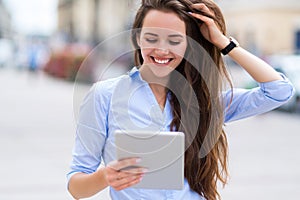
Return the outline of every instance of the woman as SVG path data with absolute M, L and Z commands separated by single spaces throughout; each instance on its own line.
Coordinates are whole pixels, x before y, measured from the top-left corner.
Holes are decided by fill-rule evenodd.
M 220 198 L 217 189 L 217 180 L 225 184 L 227 179 L 227 141 L 223 126 L 224 122 L 240 119 L 269 111 L 286 102 L 293 95 L 293 88 L 289 81 L 270 66 L 241 47 L 234 41 L 225 36 L 225 23 L 221 12 L 217 5 L 211 0 L 143 0 L 134 22 L 132 33 L 132 41 L 135 48 L 135 67 L 126 75 L 113 79 L 96 83 L 85 99 L 81 109 L 77 132 L 72 164 L 72 170 L 68 175 L 68 189 L 74 198 L 82 198 L 92 196 L 110 185 L 110 194 L 112 199 L 207 199 L 212 200 Z M 120 161 L 116 160 L 114 152 L 114 130 L 121 130 L 144 129 L 180 131 L 185 132 L 186 140 L 185 163 L 185 181 L 183 190 L 156 190 L 136 189 L 131 187 L 141 181 L 146 170 L 142 168 L 136 168 L 130 171 L 123 171 L 119 169 L 138 164 L 140 160 L 136 157 Z M 236 89 L 222 93 L 224 77 L 231 85 L 229 77 L 223 62 L 221 53 L 228 55 L 242 67 L 259 83 L 260 87 L 248 91 Z M 98 168 L 102 158 L 106 166 Z

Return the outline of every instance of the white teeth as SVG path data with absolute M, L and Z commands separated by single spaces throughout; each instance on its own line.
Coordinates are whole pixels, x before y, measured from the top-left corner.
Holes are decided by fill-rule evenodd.
M 160 64 L 164 64 L 168 63 L 171 59 L 160 59 L 154 58 L 154 61 Z

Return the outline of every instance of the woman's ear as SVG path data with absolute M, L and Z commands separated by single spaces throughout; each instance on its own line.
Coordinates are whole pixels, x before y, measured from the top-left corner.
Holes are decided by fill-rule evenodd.
M 140 47 L 140 33 L 137 33 L 136 36 L 136 41 L 138 46 Z

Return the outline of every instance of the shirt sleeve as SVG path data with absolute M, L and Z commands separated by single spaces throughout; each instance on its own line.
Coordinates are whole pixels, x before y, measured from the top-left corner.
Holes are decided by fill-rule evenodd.
M 252 116 L 264 113 L 272 110 L 287 102 L 294 94 L 294 90 L 293 86 L 289 80 L 282 74 L 283 80 L 278 80 L 259 84 L 259 87 L 254 88 L 249 90 L 245 89 L 233 89 L 233 91 L 229 90 L 223 93 L 223 97 L 225 105 L 224 115 L 224 119 L 225 123 L 228 122 L 241 119 Z
M 100 83 L 95 83 L 86 96 L 80 108 L 79 116 L 77 124 L 75 140 L 75 144 L 73 150 L 73 158 L 71 164 L 71 171 L 67 175 L 68 182 L 72 175 L 78 172 L 89 173 L 95 172 L 99 166 L 101 162 L 101 158 L 107 135 L 107 120 L 109 100 L 109 96 L 105 94 L 105 90 Z

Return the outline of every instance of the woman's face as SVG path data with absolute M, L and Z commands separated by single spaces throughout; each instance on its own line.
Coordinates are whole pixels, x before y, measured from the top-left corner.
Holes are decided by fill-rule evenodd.
M 158 77 L 164 77 L 168 75 L 179 65 L 182 60 L 185 53 L 187 47 L 186 30 L 185 24 L 175 13 L 171 12 L 166 12 L 155 10 L 150 10 L 146 15 L 144 19 L 142 28 L 140 33 L 137 37 L 137 41 L 140 47 L 142 55 L 144 61 L 141 70 L 143 67 L 147 67 Z

